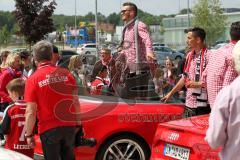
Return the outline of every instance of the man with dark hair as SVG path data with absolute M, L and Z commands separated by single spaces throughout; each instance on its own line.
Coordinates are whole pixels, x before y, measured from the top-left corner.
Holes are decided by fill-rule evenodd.
M 116 61 L 126 60 L 122 62 L 125 66 L 122 72 L 122 77 L 129 77 L 133 79 L 136 79 L 136 83 L 129 84 L 125 84 L 122 86 L 129 86 L 126 88 L 119 88 L 118 93 L 121 97 L 126 98 L 135 98 L 139 96 L 135 94 L 137 94 L 144 91 L 143 96 L 148 90 L 147 86 L 151 78 L 150 71 L 152 64 L 156 59 L 153 52 L 152 43 L 148 29 L 147 25 L 142 22 L 138 20 L 137 14 L 137 10 L 138 10 L 136 5 L 130 2 L 125 2 L 122 7 L 121 14 L 122 19 L 125 23 L 122 35 L 122 40 L 119 47 L 120 53 Z M 134 87 L 135 89 L 139 88 L 143 89 L 135 90 L 130 94 L 130 87 L 132 91 Z M 137 80 L 137 77 L 142 77 L 141 82 Z M 125 83 L 123 78 L 122 80 L 124 84 Z M 127 91 L 126 93 L 121 91 Z
M 31 56 L 29 52 L 27 51 L 21 51 L 19 54 L 20 57 L 22 62 L 22 66 L 21 69 L 23 77 L 26 78 L 28 77 L 28 73 L 30 69 L 31 60 Z
M 216 97 L 219 92 L 223 87 L 228 85 L 238 76 L 237 72 L 234 68 L 234 66 L 232 58 L 232 52 L 235 45 L 240 39 L 240 21 L 232 23 L 230 30 L 230 34 L 231 40 L 228 44 L 209 54 L 209 60 L 208 64 L 206 68 L 206 76 L 207 88 L 208 98 L 210 105 L 210 107 L 213 107 Z
M 58 50 L 58 46 L 57 48 L 54 44 L 53 46 L 53 51 L 52 56 L 52 60 L 51 60 L 54 65 L 58 65 L 58 63 L 60 59 L 59 51 Z
M 182 77 L 176 85 L 166 96 L 162 98 L 162 101 L 166 102 L 178 91 L 185 85 L 187 87 L 186 100 L 186 106 L 184 111 L 184 115 L 185 117 L 189 117 L 197 115 L 206 114 L 210 112 L 210 108 L 207 104 L 207 96 L 206 91 L 205 84 L 202 78 L 203 70 L 204 72 L 207 62 L 207 50 L 204 42 L 206 34 L 204 30 L 202 28 L 194 27 L 196 28 L 189 29 L 187 33 L 187 42 L 189 49 L 190 47 L 190 52 L 187 54 L 184 69 L 184 73 Z
M 53 49 L 52 44 L 46 41 L 40 41 L 34 45 L 33 50 L 33 58 L 38 63 L 38 67 L 34 74 L 29 77 L 26 82 L 25 93 L 24 98 L 27 103 L 26 114 L 26 135 L 27 141 L 30 146 L 34 148 L 34 135 L 33 130 L 36 120 L 36 114 L 38 118 L 38 127 L 41 141 L 44 154 L 44 159 L 49 160 L 56 160 L 60 159 L 67 160 L 74 160 L 75 158 L 73 150 L 74 147 L 75 135 L 77 128 L 75 127 L 81 126 L 80 120 L 77 114 L 79 110 L 79 104 L 77 94 L 77 87 L 75 79 L 72 75 L 67 69 L 58 67 L 51 63 Z

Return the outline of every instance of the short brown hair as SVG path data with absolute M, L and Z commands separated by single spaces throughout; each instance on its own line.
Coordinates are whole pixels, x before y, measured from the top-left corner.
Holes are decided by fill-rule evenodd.
M 23 96 L 24 95 L 25 87 L 25 83 L 23 79 L 21 78 L 17 78 L 12 80 L 7 84 L 6 89 L 10 92 L 16 92 L 19 96 Z
M 127 2 L 123 3 L 123 6 L 129 6 L 134 10 L 135 14 L 135 16 L 137 16 L 138 10 L 137 6 L 133 3 L 131 2 Z
M 103 50 L 104 54 L 111 54 L 111 50 L 107 48 L 103 48 L 102 50 L 101 48 L 101 53 Z

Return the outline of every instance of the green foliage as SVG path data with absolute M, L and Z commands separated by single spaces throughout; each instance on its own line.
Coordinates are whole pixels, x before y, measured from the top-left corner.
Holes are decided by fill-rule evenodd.
M 13 12 L 17 22 L 20 28 L 20 33 L 24 36 L 27 43 L 31 44 L 43 39 L 44 35 L 53 31 L 54 29 L 53 25 L 53 21 L 51 17 L 54 11 L 56 5 L 55 1 L 48 2 L 50 1 L 48 0 L 15 0 L 16 4 L 15 5 L 16 8 L 14 12 Z
M 120 21 L 121 19 L 120 14 L 113 13 L 111 14 L 107 17 L 107 21 L 111 24 L 118 25 L 120 25 Z
M 9 43 L 10 39 L 10 33 L 8 29 L 8 27 L 9 26 L 5 25 L 1 28 L 0 33 L 0 45 L 7 45 Z
M 35 35 L 39 33 L 39 30 L 44 28 L 41 24 L 37 25 L 40 21 L 41 16 L 43 15 L 45 16 L 42 12 L 44 11 L 43 5 L 41 9 L 41 2 L 48 2 L 48 0 L 42 0 L 38 1 L 34 0 L 16 0 L 16 9 L 14 13 L 21 12 L 22 16 L 17 19 L 18 25 L 16 22 L 15 18 L 11 12 L 0 11 L 0 28 L 7 24 L 8 30 L 15 34 L 19 34 L 21 30 L 23 36 L 30 34 L 34 34 Z M 70 27 L 70 26 L 74 26 L 75 22 L 75 15 L 69 16 L 63 14 L 57 15 L 51 15 L 50 12 L 45 12 L 47 14 L 44 18 L 45 21 L 42 21 L 45 27 L 48 31 L 44 33 L 51 32 L 50 30 L 55 29 L 60 32 L 66 25 Z M 158 15 L 160 16 L 150 14 L 139 9 L 139 13 L 138 17 L 144 22 L 149 25 L 158 24 L 162 25 L 162 18 L 167 17 L 166 15 Z M 106 22 L 115 25 L 122 25 L 121 17 L 120 13 L 112 13 L 106 16 L 98 12 L 98 22 Z M 90 12 L 83 16 L 77 15 L 76 20 L 77 18 L 77 25 L 81 22 L 85 22 L 89 24 L 95 21 L 95 13 Z M 22 25 L 26 26 L 26 30 L 20 29 L 24 26 Z M 48 25 L 52 25 L 53 23 L 53 27 L 49 27 Z M 22 27 L 18 24 L 21 23 Z M 22 9 L 18 8 L 22 6 Z M 170 16 L 175 16 L 174 14 Z M 42 34 L 38 34 L 41 35 L 42 38 Z
M 9 31 L 10 30 L 11 30 L 15 23 L 15 20 L 12 14 L 10 13 L 12 12 L 8 12 L 0 11 L 0 28 L 1 28 L 5 25 L 7 25 Z
M 217 40 L 218 40 L 221 35 L 225 32 L 226 21 L 226 17 L 223 14 L 223 10 L 221 9 L 221 5 L 220 0 L 198 0 L 198 2 L 193 9 L 193 16 L 194 14 L 193 21 L 193 26 L 197 26 L 203 28 L 206 32 L 207 36 L 206 37 L 206 41 L 208 45 L 214 44 L 213 43 Z

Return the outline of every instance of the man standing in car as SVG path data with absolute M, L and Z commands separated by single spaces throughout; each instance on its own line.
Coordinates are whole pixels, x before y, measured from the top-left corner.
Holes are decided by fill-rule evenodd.
M 33 58 L 38 63 L 38 67 L 35 73 L 27 79 L 26 84 L 24 98 L 27 103 L 26 114 L 26 132 L 25 136 L 29 145 L 34 147 L 34 134 L 33 130 L 36 120 L 36 114 L 38 118 L 38 128 L 39 132 L 45 159 L 48 160 L 59 160 L 60 157 L 63 160 L 74 160 L 75 156 L 73 151 L 76 131 L 76 126 L 80 126 L 79 118 L 76 119 L 77 114 L 76 114 L 79 109 L 79 105 L 77 96 L 77 89 L 76 82 L 74 78 L 70 72 L 66 69 L 59 67 L 55 66 L 51 61 L 53 49 L 52 44 L 46 41 L 41 41 L 34 45 L 33 50 Z
M 154 54 L 153 52 L 152 43 L 148 29 L 147 25 L 142 22 L 138 20 L 137 13 L 138 13 L 138 9 L 136 5 L 130 2 L 127 2 L 123 4 L 123 6 L 121 12 L 122 19 L 125 23 L 125 24 L 122 35 L 122 40 L 120 44 L 120 49 L 121 51 L 119 57 L 125 56 L 125 63 L 126 65 L 123 72 L 124 75 L 121 77 L 133 77 L 136 75 L 144 73 L 150 74 L 151 62 L 156 59 Z M 148 80 L 145 81 L 147 82 L 144 82 L 147 87 L 148 84 Z M 137 56 L 137 55 L 137 50 L 139 54 L 139 56 Z M 116 62 L 119 59 L 117 58 Z M 136 86 L 131 86 L 134 87 Z

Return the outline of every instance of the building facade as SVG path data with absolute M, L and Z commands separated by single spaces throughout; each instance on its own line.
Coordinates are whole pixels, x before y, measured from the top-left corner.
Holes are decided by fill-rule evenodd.
M 176 15 L 175 17 L 171 18 L 163 18 L 163 22 L 164 34 L 164 43 L 172 47 L 172 48 L 181 49 L 185 47 L 186 45 L 186 35 L 184 32 L 185 29 L 192 26 L 192 21 L 193 15 L 190 14 L 188 18 L 188 15 L 186 14 L 182 15 Z M 240 19 L 240 12 L 238 11 L 239 12 L 224 13 L 225 16 L 226 14 L 227 19 L 227 23 L 225 33 L 222 37 L 220 37 L 218 41 L 226 41 L 230 39 L 229 34 L 230 26 L 232 22 L 239 21 Z M 189 18 L 189 22 L 188 20 Z

